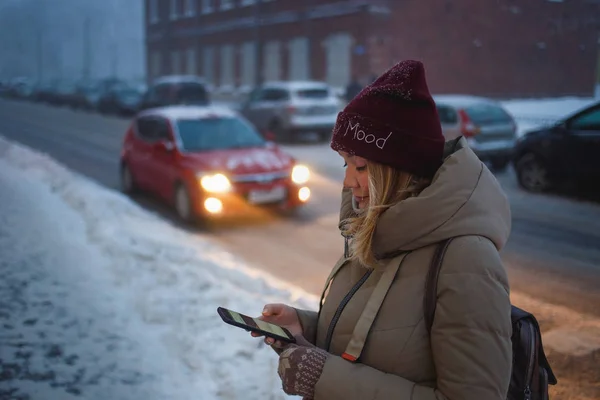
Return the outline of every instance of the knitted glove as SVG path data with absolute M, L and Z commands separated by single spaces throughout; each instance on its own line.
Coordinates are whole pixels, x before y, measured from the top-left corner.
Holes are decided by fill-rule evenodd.
M 279 355 L 286 349 L 290 346 L 294 346 L 294 345 L 298 346 L 305 347 L 315 348 L 315 345 L 309 342 L 305 337 L 301 335 L 297 335 L 296 337 L 295 335 L 296 343 L 294 344 L 286 344 L 278 342 L 269 346 Z
M 325 351 L 316 347 L 306 347 L 294 345 L 289 345 L 281 352 L 279 360 L 278 373 L 281 379 L 284 392 L 289 395 L 298 395 L 302 396 L 306 399 L 313 399 L 315 386 L 320 377 L 329 354 Z

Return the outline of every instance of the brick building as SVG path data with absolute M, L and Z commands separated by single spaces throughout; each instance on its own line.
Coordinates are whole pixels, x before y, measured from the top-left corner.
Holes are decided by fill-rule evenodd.
M 436 93 L 466 93 L 497 96 L 591 95 L 600 76 L 600 0 L 414 0 L 146 0 L 147 73 L 149 78 L 167 74 L 196 74 L 204 77 L 223 93 L 249 88 L 261 80 L 311 79 L 324 80 L 336 87 L 344 87 L 354 75 L 366 81 L 400 59 L 415 58 L 426 62 L 431 90 Z

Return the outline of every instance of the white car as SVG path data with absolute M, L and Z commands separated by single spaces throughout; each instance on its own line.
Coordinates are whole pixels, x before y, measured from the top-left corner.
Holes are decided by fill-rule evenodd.
M 463 95 L 438 95 L 433 97 L 437 107 L 444 135 L 447 141 L 464 135 L 469 145 L 482 161 L 489 161 L 495 170 L 504 170 L 510 163 L 517 137 L 517 126 L 511 115 L 505 110 L 501 104 L 488 98 Z
M 282 141 L 292 141 L 308 134 L 315 134 L 323 141 L 329 141 L 338 113 L 341 109 L 341 104 L 333 89 L 324 82 L 314 81 L 291 81 L 287 82 L 268 82 L 251 92 L 248 98 L 241 106 L 240 110 L 241 114 L 254 124 L 258 130 L 264 134 L 272 134 L 275 140 Z

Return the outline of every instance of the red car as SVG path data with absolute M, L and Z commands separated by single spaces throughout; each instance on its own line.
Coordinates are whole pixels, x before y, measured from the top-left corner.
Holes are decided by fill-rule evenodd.
M 265 140 L 249 122 L 234 111 L 227 108 L 212 106 L 172 106 L 146 110 L 137 115 L 126 133 L 121 154 L 120 172 L 123 191 L 130 193 L 140 189 L 154 194 L 173 205 L 179 216 L 186 221 L 228 215 L 243 214 L 254 206 L 273 205 L 285 210 L 294 209 L 305 204 L 310 198 L 308 167 L 299 164 L 276 145 Z

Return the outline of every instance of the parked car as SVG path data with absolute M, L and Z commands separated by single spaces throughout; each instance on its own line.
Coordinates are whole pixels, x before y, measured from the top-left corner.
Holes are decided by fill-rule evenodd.
M 45 82 L 41 83 L 35 87 L 34 92 L 32 96 L 32 100 L 36 102 L 52 104 L 54 101 L 56 90 L 57 82 Z
M 35 86 L 33 82 L 26 78 L 15 78 L 9 82 L 6 92 L 7 97 L 10 97 L 15 99 L 24 100 L 29 99 L 33 95 Z
M 444 136 L 447 140 L 454 139 L 462 135 L 466 138 L 469 145 L 482 161 L 489 162 L 494 170 L 503 170 L 509 165 L 516 140 L 517 127 L 514 120 L 501 104 L 493 100 L 481 97 L 461 95 L 438 95 L 434 97 L 441 123 Z
M 152 83 L 144 94 L 140 103 L 140 109 L 143 110 L 152 108 L 176 105 L 188 105 L 205 106 L 210 103 L 209 92 L 206 82 L 201 77 L 182 75 L 184 76 L 175 75 L 171 76 L 164 76 L 159 78 Z
M 272 134 L 277 141 L 293 141 L 306 134 L 316 134 L 322 142 L 329 140 L 341 105 L 339 100 L 330 86 L 325 83 L 316 81 L 292 81 L 288 82 L 268 82 L 251 92 L 247 100 L 241 105 L 240 112 L 260 130 L 264 135 Z
M 142 97 L 142 93 L 135 88 L 120 86 L 109 90 L 100 97 L 97 106 L 98 111 L 104 114 L 113 114 L 121 116 L 130 116 L 134 114 L 138 111 Z
M 75 108 L 89 111 L 93 111 L 97 109 L 98 104 L 101 97 L 101 91 L 99 83 L 89 82 L 78 84 L 76 92 Z
M 525 133 L 517 142 L 515 149 L 514 164 L 520 186 L 532 192 L 540 192 L 545 191 L 560 183 L 571 181 L 585 185 L 596 184 L 600 181 L 600 101 L 563 119 L 553 125 Z
M 173 106 L 142 111 L 137 115 L 125 135 L 121 157 L 121 179 L 123 191 L 130 193 L 138 189 L 150 192 L 173 205 L 180 218 L 186 221 L 213 219 L 220 216 L 235 216 L 248 211 L 248 207 L 270 205 L 289 211 L 304 205 L 310 196 L 308 168 L 297 164 L 293 157 L 285 153 L 275 144 L 265 141 L 250 123 L 233 110 L 214 106 Z
M 62 81 L 55 87 L 55 91 L 51 100 L 53 105 L 60 106 L 65 106 L 75 108 L 77 107 L 77 88 L 75 84 L 71 82 L 66 81 Z

